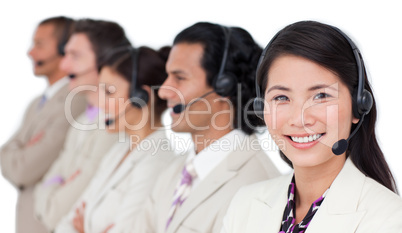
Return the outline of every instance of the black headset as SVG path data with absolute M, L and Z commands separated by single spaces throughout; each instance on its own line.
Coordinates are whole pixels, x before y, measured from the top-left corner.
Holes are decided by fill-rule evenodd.
M 59 41 L 57 47 L 58 54 L 61 56 L 63 56 L 65 55 L 65 51 L 64 50 L 67 43 L 68 42 L 71 29 L 72 24 L 73 26 L 74 20 L 69 18 L 65 18 L 65 21 L 64 28 L 62 36 Z
M 221 64 L 219 70 L 218 74 L 214 80 L 213 85 L 214 91 L 219 95 L 224 97 L 231 96 L 235 93 L 236 89 L 237 79 L 233 74 L 227 73 L 224 72 L 229 51 L 230 40 L 231 32 L 231 28 L 220 25 L 223 31 L 225 38 L 224 51 Z
M 361 119 L 370 112 L 373 104 L 373 98 L 370 92 L 364 88 L 365 82 L 364 76 L 365 72 L 365 68 L 361 54 L 359 50 L 352 40 L 344 33 L 336 27 L 330 26 L 345 38 L 348 42 L 353 52 L 355 59 L 358 71 L 358 84 L 354 91 L 352 98 L 352 107 L 353 115 L 357 118 Z M 260 88 L 259 80 L 256 77 L 255 83 L 257 98 L 254 99 L 253 105 L 255 114 L 260 118 L 263 119 L 264 103 L 263 95 Z M 265 48 L 262 53 L 259 60 L 257 68 L 257 74 L 268 50 L 273 41 L 277 38 L 281 31 L 279 31 L 271 40 Z
M 139 55 L 139 50 L 130 46 L 130 50 L 133 64 L 132 77 L 129 96 L 130 98 L 131 103 L 134 107 L 141 108 L 145 106 L 148 102 L 149 100 L 149 96 L 147 91 L 142 88 L 137 86 L 138 76 Z

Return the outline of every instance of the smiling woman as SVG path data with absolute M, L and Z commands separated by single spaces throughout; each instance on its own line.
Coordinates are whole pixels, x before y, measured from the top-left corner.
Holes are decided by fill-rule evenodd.
M 346 153 L 339 157 L 333 156 L 332 151 L 332 145 L 341 138 L 348 138 L 352 123 L 357 123 L 358 119 L 352 117 L 352 104 L 351 95 L 346 85 L 331 71 L 311 61 L 301 57 L 292 55 L 281 55 L 272 64 L 269 71 L 269 79 L 265 99 L 267 104 L 266 108 L 269 108 L 271 113 L 265 115 L 265 120 L 272 136 L 277 140 L 284 140 L 286 143 L 282 151 L 292 163 L 294 168 L 309 167 L 328 162 L 332 159 L 340 162 L 335 171 L 339 173 L 345 159 Z M 330 166 L 334 163 L 326 163 Z
M 402 224 L 398 219 L 402 219 L 402 200 L 396 193 L 397 189 L 392 175 L 375 136 L 376 106 L 360 54 L 348 37 L 335 27 L 312 21 L 302 21 L 290 25 L 281 30 L 271 41 L 263 52 L 257 74 L 257 90 L 260 88 L 264 94 L 265 112 L 264 119 L 270 133 L 277 144 L 286 141 L 281 150 L 281 157 L 294 168 L 295 173 L 244 188 L 238 192 L 233 200 L 224 224 L 223 232 L 294 232 L 325 232 L 394 232 L 402 229 Z M 347 137 L 349 141 L 342 153 L 334 153 L 333 145 Z

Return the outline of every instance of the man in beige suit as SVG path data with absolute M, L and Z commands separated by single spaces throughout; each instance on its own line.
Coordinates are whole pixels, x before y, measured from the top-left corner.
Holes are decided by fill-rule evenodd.
M 275 177 L 280 174 L 261 147 L 254 133 L 255 127 L 262 124 L 252 113 L 252 104 L 246 102 L 255 97 L 254 83 L 255 69 L 261 49 L 246 30 L 235 27 L 229 27 L 208 23 L 198 23 L 179 33 L 176 37 L 166 65 L 168 77 L 159 91 L 159 96 L 167 101 L 171 109 L 172 129 L 177 132 L 190 132 L 195 147 L 187 156 L 180 159 L 167 169 L 160 177 L 151 196 L 146 203 L 145 213 L 133 223 L 134 232 L 182 233 L 187 232 L 219 232 L 222 225 L 222 219 L 232 197 L 238 189 L 244 185 Z
M 33 39 L 34 41 L 32 49 L 28 52 L 34 63 L 34 72 L 36 76 L 45 76 L 49 84 L 43 95 L 35 99 L 29 106 L 26 112 L 20 129 L 16 132 L 8 142 L 4 144 L 0 151 L 1 165 L 1 169 L 4 176 L 11 183 L 18 188 L 19 194 L 17 206 L 16 227 L 18 233 L 27 233 L 46 232 L 45 228 L 34 218 L 33 205 L 33 189 L 35 185 L 43 176 L 58 156 L 65 139 L 67 130 L 70 125 L 67 116 L 75 118 L 85 109 L 85 101 L 80 95 L 76 95 L 72 100 L 68 100 L 69 91 L 67 85 L 69 81 L 65 72 L 59 69 L 59 64 L 64 54 L 64 46 L 70 34 L 74 21 L 65 17 L 54 17 L 42 21 L 37 28 Z
M 130 42 L 126 39 L 124 31 L 119 25 L 113 22 L 84 19 L 76 22 L 75 27 L 65 49 L 66 54 L 61 63 L 61 69 L 70 74 L 70 90 L 76 90 L 82 88 L 88 102 L 87 110 L 79 117 L 78 121 L 70 127 L 64 149 L 59 158 L 53 165 L 42 181 L 37 184 L 35 191 L 35 212 L 38 219 L 47 227 L 49 231 L 53 231 L 61 219 L 68 213 L 90 182 L 104 156 L 118 139 L 118 134 L 108 134 L 105 129 L 105 115 L 99 108 L 99 76 L 97 68 L 102 57 L 116 47 L 124 45 L 130 46 Z

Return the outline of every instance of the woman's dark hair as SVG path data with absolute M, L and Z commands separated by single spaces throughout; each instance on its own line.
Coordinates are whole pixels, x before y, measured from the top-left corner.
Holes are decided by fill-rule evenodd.
M 229 97 L 235 109 L 233 127 L 238 128 L 247 134 L 253 133 L 257 126 L 261 126 L 265 123 L 253 114 L 253 106 L 252 101 L 256 96 L 254 85 L 255 81 L 255 71 L 262 49 L 254 40 L 250 34 L 245 30 L 239 27 L 230 27 L 230 42 L 228 51 L 228 55 L 224 69 L 224 73 L 228 73 L 236 77 L 237 81 L 241 86 L 241 92 L 236 91 L 236 94 Z M 208 85 L 212 86 L 219 72 L 224 52 L 225 44 L 225 32 L 221 25 L 204 22 L 199 22 L 181 31 L 174 39 L 174 45 L 182 43 L 194 44 L 198 43 L 202 45 L 204 49 L 201 61 L 201 67 L 206 71 Z
M 265 92 L 268 81 L 268 72 L 274 60 L 283 55 L 294 55 L 302 57 L 312 61 L 322 66 L 335 73 L 348 88 L 352 97 L 358 84 L 358 73 L 356 61 L 350 45 L 346 38 L 342 35 L 332 26 L 312 21 L 302 21 L 287 26 L 279 32 L 267 50 L 266 54 L 257 72 L 257 79 L 263 94 Z M 392 191 L 397 192 L 396 184 L 391 172 L 377 141 L 375 131 L 375 126 L 377 115 L 377 110 L 374 98 L 373 105 L 370 112 L 366 115 L 361 127 L 354 136 L 350 139 L 348 148 L 345 155 L 349 157 L 358 169 L 367 176 L 377 181 Z M 373 93 L 365 72 L 364 76 L 365 82 L 364 88 L 372 94 Z M 280 153 L 283 160 L 292 166 L 291 162 L 282 151 Z M 353 131 L 357 125 L 353 125 L 351 129 Z M 351 101 L 356 101 L 353 97 Z
M 73 34 L 82 33 L 86 35 L 91 43 L 92 48 L 96 56 L 96 62 L 98 67 L 105 62 L 101 60 L 113 51 L 116 47 L 130 46 L 131 44 L 127 37 L 123 28 L 118 24 L 114 22 L 101 20 L 85 19 L 81 19 L 76 22 L 74 27 Z
M 134 70 L 133 69 L 133 59 L 137 59 L 137 87 L 144 85 L 150 86 L 153 92 L 149 99 L 154 101 L 153 107 L 155 120 L 160 121 L 162 113 L 167 107 L 166 101 L 160 98 L 157 93 L 158 89 L 157 87 L 161 86 L 167 77 L 165 66 L 171 47 L 168 46 L 162 47 L 158 52 L 148 47 L 143 46 L 136 49 L 129 47 L 124 47 L 116 48 L 115 51 L 106 56 L 101 66 L 101 69 L 106 66 L 111 68 L 126 79 L 131 85 Z

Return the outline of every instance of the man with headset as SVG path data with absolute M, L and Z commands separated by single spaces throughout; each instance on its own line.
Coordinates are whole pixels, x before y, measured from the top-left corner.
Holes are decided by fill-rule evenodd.
M 70 128 L 68 134 L 63 151 L 58 159 L 52 166 L 39 184 L 35 187 L 35 214 L 45 225 L 49 231 L 53 231 L 62 218 L 68 213 L 90 182 L 104 156 L 118 139 L 118 134 L 108 134 L 105 129 L 105 115 L 99 108 L 99 77 L 98 68 L 102 63 L 102 59 L 118 47 L 123 46 L 127 47 L 132 45 L 127 39 L 123 28 L 115 22 L 89 19 L 81 19 L 76 22 L 74 29 L 65 49 L 66 54 L 61 63 L 61 69 L 69 74 L 70 82 L 69 88 L 73 91 L 77 91 L 85 95 L 88 105 L 86 110 Z
M 159 97 L 167 100 L 172 120 L 172 130 L 176 132 L 189 132 L 195 147 L 165 171 L 160 177 L 151 196 L 146 203 L 145 213 L 135 221 L 134 232 L 219 232 L 222 225 L 222 220 L 231 198 L 241 186 L 277 176 L 279 172 L 262 149 L 253 131 L 263 123 L 252 113 L 252 105 L 246 102 L 255 97 L 254 83 L 255 69 L 261 49 L 246 30 L 238 27 L 226 27 L 216 24 L 201 22 L 193 25 L 179 33 L 176 37 L 166 65 L 168 77 L 159 91 Z
M 70 35 L 71 29 L 74 23 L 72 19 L 60 16 L 46 19 L 39 23 L 33 38 L 33 46 L 29 53 L 34 65 L 34 74 L 37 76 L 45 76 L 49 85 L 42 96 L 38 97 L 32 101 L 27 110 L 19 130 L 3 146 L 0 151 L 1 165 L 1 169 L 4 176 L 13 185 L 18 188 L 19 193 L 17 206 L 16 229 L 18 233 L 38 233 L 46 232 L 45 228 L 34 218 L 33 205 L 33 188 L 46 172 L 59 154 L 65 139 L 67 130 L 69 126 L 69 122 L 66 117 L 68 115 L 74 118 L 78 116 L 85 108 L 85 102 L 83 98 L 78 96 L 68 103 L 69 108 L 65 107 L 67 97 L 69 93 L 67 85 L 69 81 L 65 72 L 59 68 L 59 64 L 64 55 L 64 46 Z

